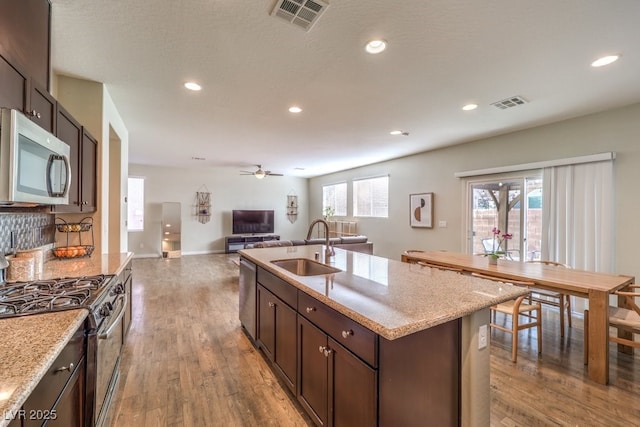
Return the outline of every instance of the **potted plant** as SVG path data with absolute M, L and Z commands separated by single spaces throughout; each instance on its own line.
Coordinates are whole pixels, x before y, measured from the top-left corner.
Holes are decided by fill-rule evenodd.
M 501 231 L 495 227 L 492 229 L 493 237 L 493 241 L 492 250 L 485 254 L 489 259 L 489 264 L 496 265 L 498 259 L 506 254 L 506 251 L 504 249 L 503 244 L 507 244 L 504 241 L 512 239 L 512 234 L 506 233 L 501 233 Z

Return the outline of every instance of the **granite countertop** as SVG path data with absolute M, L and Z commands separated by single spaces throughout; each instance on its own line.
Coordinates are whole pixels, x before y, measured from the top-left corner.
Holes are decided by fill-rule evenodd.
M 128 262 L 133 256 L 132 252 L 125 253 L 103 254 L 94 254 L 90 257 L 82 258 L 60 259 L 51 259 L 45 263 L 41 277 L 38 279 L 50 279 L 66 277 L 77 277 L 104 274 L 112 274 L 116 275 L 120 274 Z
M 319 253 L 321 261 L 324 253 L 323 244 L 301 246 L 251 249 L 239 250 L 240 254 L 306 293 L 385 338 L 392 340 L 465 316 L 498 303 L 510 300 L 527 293 L 526 289 L 457 273 L 406 263 L 357 252 L 336 249 L 329 265 L 343 270 L 334 274 L 313 276 L 299 276 L 275 265 L 270 261 L 295 258 L 314 259 L 315 253 Z
M 12 412 L 19 410 L 30 394 L 89 313 L 86 309 L 71 310 L 0 319 L 0 427 L 8 425 Z M 42 274 L 38 279 L 50 279 L 68 277 L 78 277 L 102 274 L 120 274 L 128 262 L 133 256 L 133 252 L 95 255 L 86 258 L 66 259 L 53 259 L 46 262 Z
M 78 328 L 88 315 L 88 311 L 84 309 L 72 310 L 11 318 L 0 319 L 0 426 L 6 426 L 21 407 Z

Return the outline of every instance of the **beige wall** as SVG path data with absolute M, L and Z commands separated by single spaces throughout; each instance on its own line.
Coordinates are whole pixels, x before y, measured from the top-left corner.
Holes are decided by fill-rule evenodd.
M 353 178 L 390 174 L 390 202 L 388 219 L 359 219 L 358 231 L 368 236 L 374 243 L 374 254 L 398 260 L 406 248 L 463 251 L 466 243 L 464 206 L 465 188 L 461 180 L 453 176 L 457 172 L 579 156 L 615 150 L 616 203 L 615 210 L 617 228 L 615 242 L 617 272 L 640 276 L 640 268 L 635 260 L 640 240 L 640 227 L 636 218 L 640 212 L 640 198 L 637 186 L 640 181 L 640 103 L 630 106 L 464 144 L 311 179 L 309 184 L 310 216 L 322 211 L 322 185 L 343 181 L 351 182 Z M 414 228 L 409 227 L 409 193 L 434 192 L 434 229 Z M 447 221 L 447 228 L 437 227 L 440 220 Z
M 306 179 L 291 177 L 269 177 L 259 180 L 251 176 L 241 176 L 238 168 L 173 168 L 130 164 L 128 176 L 145 177 L 145 216 L 144 232 L 128 232 L 129 250 L 134 252 L 136 257 L 150 257 L 161 256 L 161 207 L 163 202 L 180 202 L 182 209 L 182 255 L 224 252 L 224 237 L 231 234 L 231 210 L 236 209 L 273 209 L 275 213 L 275 233 L 280 235 L 282 239 L 300 239 L 305 237 L 309 221 L 307 212 L 308 200 Z M 198 223 L 195 213 L 196 192 L 208 190 L 211 194 L 211 220 L 205 224 Z M 287 194 L 298 195 L 299 207 L 298 219 L 291 224 L 286 215 Z
M 94 222 L 94 241 L 97 253 L 120 252 L 127 252 L 126 225 L 126 206 L 117 202 L 123 200 L 126 195 L 126 179 L 128 171 L 128 132 L 104 84 L 57 74 L 54 80 L 55 84 L 53 94 L 58 100 L 89 132 L 98 141 L 97 190 L 98 211 L 90 214 Z M 62 215 L 73 219 L 86 217 L 86 214 L 68 214 Z M 118 143 L 117 149 L 110 150 L 110 143 Z M 118 157 L 110 156 L 110 152 L 118 153 Z

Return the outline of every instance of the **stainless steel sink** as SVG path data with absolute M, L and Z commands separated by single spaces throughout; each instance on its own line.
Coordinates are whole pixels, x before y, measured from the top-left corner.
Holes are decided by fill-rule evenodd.
M 290 259 L 270 261 L 275 265 L 284 269 L 294 274 L 301 276 L 309 276 L 329 274 L 340 272 L 340 269 L 306 258 L 294 258 Z

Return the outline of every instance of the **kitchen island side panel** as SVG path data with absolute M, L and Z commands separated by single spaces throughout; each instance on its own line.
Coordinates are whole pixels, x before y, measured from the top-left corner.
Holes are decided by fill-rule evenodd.
M 457 319 L 395 340 L 380 339 L 379 388 L 379 426 L 456 426 L 460 425 L 460 416 L 461 320 Z

